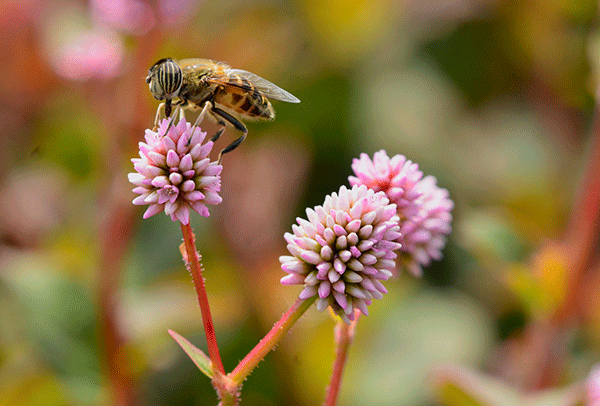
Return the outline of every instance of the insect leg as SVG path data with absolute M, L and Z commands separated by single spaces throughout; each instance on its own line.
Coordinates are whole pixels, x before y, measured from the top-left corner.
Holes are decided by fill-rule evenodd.
M 216 142 L 226 129 L 226 122 L 224 121 L 219 117 L 215 117 L 214 113 L 213 116 L 216 120 L 220 127 L 210 140 L 210 141 L 215 142 Z
M 160 103 L 157 109 L 156 115 L 155 117 L 153 131 L 156 131 L 158 127 L 161 115 L 161 112 L 164 112 L 165 104 L 166 103 Z
M 210 100 L 209 100 L 207 101 L 206 101 L 202 110 L 194 123 L 193 127 L 197 127 L 203 120 L 207 111 L 213 107 L 213 106 Z
M 218 115 L 214 113 L 211 108 L 211 110 L 209 113 L 214 120 L 216 121 L 219 126 L 219 128 L 215 134 L 211 137 L 210 141 L 215 142 L 216 142 L 223 133 L 225 131 L 226 127 L 227 124 L 225 120 Z
M 172 125 L 173 127 L 175 119 L 178 113 L 179 115 L 179 122 L 183 117 L 184 119 L 184 110 L 178 105 L 177 105 L 171 117 L 170 118 L 169 123 L 166 130 L 165 129 L 165 134 L 168 132 Z
M 178 109 L 179 115 L 179 121 L 182 121 L 180 120 L 185 119 L 185 112 L 183 108 L 179 105 L 175 108 Z
M 221 116 L 218 115 L 214 112 L 213 112 L 211 108 L 211 116 L 216 120 L 219 125 L 219 129 L 217 131 L 210 140 L 210 141 L 215 142 L 218 140 L 225 130 L 226 128 L 226 123 Z
M 222 159 L 222 155 L 231 151 L 238 147 L 244 140 L 246 138 L 248 131 L 245 125 L 240 121 L 228 113 L 216 107 L 212 107 L 211 111 L 215 116 L 219 116 L 221 117 L 230 123 L 237 129 L 243 132 L 242 136 L 235 140 L 229 145 L 222 150 L 219 154 L 218 162 L 220 163 Z M 217 133 L 220 136 L 221 131 Z

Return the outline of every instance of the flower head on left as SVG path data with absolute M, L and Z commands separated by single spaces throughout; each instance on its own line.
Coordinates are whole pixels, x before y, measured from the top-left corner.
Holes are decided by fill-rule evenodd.
M 179 221 L 184 224 L 189 224 L 190 208 L 205 217 L 209 216 L 207 204 L 219 204 L 222 200 L 218 193 L 220 189 L 222 167 L 208 157 L 213 145 L 212 141 L 202 144 L 206 136 L 198 127 L 194 127 L 183 118 L 178 124 L 169 126 L 169 121 L 165 119 L 160 123 L 157 131 L 146 130 L 145 138 L 146 142 L 139 142 L 140 158 L 132 159 L 136 172 L 128 174 L 129 181 L 136 186 L 133 191 L 139 195 L 132 201 L 136 205 L 150 205 L 142 217 L 145 219 L 163 211 L 174 221 Z

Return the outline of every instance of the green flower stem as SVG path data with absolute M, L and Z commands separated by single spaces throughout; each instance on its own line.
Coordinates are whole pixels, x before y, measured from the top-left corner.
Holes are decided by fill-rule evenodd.
M 189 224 L 185 225 L 181 222 L 181 228 L 184 240 L 185 250 L 187 254 L 183 257 L 192 276 L 202 314 L 202 318 L 204 326 L 208 347 L 209 357 L 217 371 L 221 373 L 220 375 L 225 375 L 224 368 L 221 359 L 216 338 L 215 332 L 206 291 L 198 254 L 195 245 L 195 236 Z M 214 378 L 217 379 L 217 374 Z
M 240 386 L 247 377 L 257 365 L 266 355 L 270 351 L 276 346 L 283 337 L 296 322 L 316 300 L 316 295 L 306 300 L 298 299 L 274 326 L 271 330 L 239 364 L 228 376 L 232 382 Z
M 353 340 L 356 324 L 359 318 L 359 312 L 355 312 L 355 320 L 349 325 L 341 320 L 337 322 L 334 333 L 336 348 L 336 357 L 334 363 L 330 384 L 327 390 L 327 394 L 323 406 L 335 406 L 338 398 L 344 368 L 347 358 L 349 347 Z

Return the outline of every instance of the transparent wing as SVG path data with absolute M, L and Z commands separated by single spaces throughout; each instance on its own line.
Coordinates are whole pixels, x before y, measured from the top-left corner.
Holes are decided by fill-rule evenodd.
M 299 99 L 290 93 L 282 89 L 276 85 L 257 75 L 247 71 L 238 69 L 226 69 L 223 75 L 218 75 L 212 76 L 207 80 L 222 85 L 238 88 L 248 92 L 256 90 L 268 98 L 293 103 L 300 103 Z

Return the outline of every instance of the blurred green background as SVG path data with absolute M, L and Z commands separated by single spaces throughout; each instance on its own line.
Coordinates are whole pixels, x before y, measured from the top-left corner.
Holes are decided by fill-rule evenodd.
M 159 58 L 205 57 L 256 73 L 298 96 L 302 104 L 273 103 L 278 117 L 271 123 L 249 123 L 249 138 L 223 161 L 222 204 L 211 208 L 210 218 L 192 217 L 225 369 L 230 372 L 295 300 L 301 288 L 282 286 L 278 256 L 287 254 L 283 235 L 305 208 L 321 204 L 325 196 L 347 184 L 352 158 L 384 149 L 417 162 L 425 174 L 434 174 L 455 202 L 453 228 L 442 260 L 425 269 L 422 281 L 405 274 L 386 283 L 390 293 L 370 307 L 371 315 L 360 320 L 342 386 L 340 406 L 456 404 L 441 397 L 436 373 L 442 365 L 456 365 L 490 374 L 507 384 L 525 390 L 560 388 L 582 381 L 600 357 L 600 308 L 596 299 L 599 266 L 590 268 L 588 282 L 578 290 L 580 315 L 561 333 L 559 370 L 554 379 L 535 379 L 536 356 L 524 333 L 529 326 L 548 321 L 567 295 L 565 256 L 549 242 L 563 238 L 590 154 L 597 64 L 600 60 L 596 2 L 577 0 L 424 0 L 418 1 L 364 0 L 76 1 L 11 0 L 1 2 L 0 173 L 0 405 L 116 405 L 120 395 L 136 405 L 213 405 L 218 402 L 210 384 L 166 332 L 171 328 L 205 350 L 200 314 L 191 280 L 180 259 L 180 228 L 162 213 L 142 222 L 143 209 L 130 204 L 134 196 L 126 179 L 145 129 L 152 126 L 157 105 L 144 82 L 147 69 Z M 320 405 L 323 399 L 334 359 L 332 318 L 312 308 L 244 383 L 242 405 Z M 219 142 L 223 146 L 239 135 L 230 128 Z

